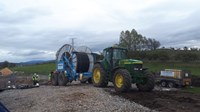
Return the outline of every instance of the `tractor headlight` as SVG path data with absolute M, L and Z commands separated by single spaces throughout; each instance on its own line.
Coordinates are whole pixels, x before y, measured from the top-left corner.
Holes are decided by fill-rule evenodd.
M 138 68 L 134 68 L 134 70 L 140 70 Z
M 185 73 L 185 77 L 188 77 L 189 76 L 188 73 Z

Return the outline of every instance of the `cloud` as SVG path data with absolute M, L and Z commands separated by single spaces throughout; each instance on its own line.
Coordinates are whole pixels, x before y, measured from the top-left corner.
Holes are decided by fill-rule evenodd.
M 106 47 L 111 46 L 119 41 L 119 35 L 122 30 L 129 30 L 136 29 L 141 34 L 149 38 L 155 38 L 161 42 L 162 46 L 172 46 L 176 47 L 191 46 L 195 46 L 200 47 L 199 33 L 199 21 L 200 17 L 199 14 L 200 10 L 199 5 L 199 1 L 193 0 L 188 1 L 188 0 L 175 1 L 169 0 L 142 0 L 138 1 L 134 0 L 122 0 L 116 1 L 112 0 L 108 1 L 102 0 L 58 0 L 26 0 L 10 1 L 0 1 L 0 61 L 6 60 L 15 62 L 26 61 L 34 59 L 55 59 L 55 52 L 64 44 L 71 44 L 71 38 L 75 38 L 75 45 L 82 46 L 86 45 L 94 51 L 100 51 Z
M 43 11 L 35 9 L 29 8 L 26 9 L 23 9 L 16 12 L 2 11 L 1 10 L 0 17 L 0 24 L 20 24 L 26 22 L 28 22 L 34 19 L 39 16 L 41 16 L 46 14 L 48 14 Z
M 198 9 L 194 11 L 192 11 L 191 12 L 184 16 L 179 18 L 179 20 L 173 21 L 160 21 L 157 23 L 155 23 L 148 27 L 139 31 L 143 32 L 141 33 L 148 37 L 155 38 L 160 41 L 161 41 L 162 46 L 169 47 L 182 47 L 186 46 L 190 47 L 195 46 L 190 42 L 193 40 L 199 40 L 199 36 L 200 32 L 199 30 L 200 26 L 198 23 L 198 21 L 200 18 L 199 14 L 198 14 L 200 10 Z M 195 43 L 193 43 L 197 45 L 194 45 L 200 47 L 200 44 Z M 172 20 L 174 20 L 173 18 Z

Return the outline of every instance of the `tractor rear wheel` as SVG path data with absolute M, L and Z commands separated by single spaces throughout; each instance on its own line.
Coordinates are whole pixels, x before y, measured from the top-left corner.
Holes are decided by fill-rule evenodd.
M 131 87 L 132 81 L 130 74 L 128 71 L 129 70 L 123 69 L 118 69 L 114 74 L 113 81 L 115 90 L 118 92 L 124 92 L 128 91 Z
M 52 76 L 52 85 L 57 86 L 58 84 L 58 74 L 57 73 L 53 73 Z
M 137 88 L 141 91 L 152 91 L 154 88 L 155 83 L 153 75 L 149 73 L 146 73 L 145 75 L 146 79 L 145 77 L 145 82 L 142 84 L 136 84 Z
M 92 81 L 94 86 L 99 87 L 106 87 L 108 84 L 108 77 L 106 75 L 105 71 L 101 65 L 97 63 L 97 64 L 94 65 L 93 70 Z
M 64 73 L 60 73 L 58 76 L 58 82 L 59 86 L 65 86 L 67 83 L 67 78 Z

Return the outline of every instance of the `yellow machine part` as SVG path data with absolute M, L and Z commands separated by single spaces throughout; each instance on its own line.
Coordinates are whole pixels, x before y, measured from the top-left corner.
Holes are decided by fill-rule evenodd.
M 95 68 L 93 75 L 94 79 L 93 77 L 95 83 L 99 83 L 100 82 L 101 74 L 100 69 L 99 68 Z
M 122 74 L 117 74 L 115 78 L 115 83 L 118 88 L 121 88 L 123 85 L 123 78 Z

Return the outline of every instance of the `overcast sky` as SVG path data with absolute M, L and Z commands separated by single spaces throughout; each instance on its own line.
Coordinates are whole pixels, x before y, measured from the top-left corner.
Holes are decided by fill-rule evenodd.
M 160 41 L 162 46 L 171 47 L 181 47 L 185 46 L 194 47 L 200 47 L 200 0 L 0 0 L 0 62 L 7 60 L 13 62 L 19 62 L 33 60 L 46 60 L 55 59 L 55 53 L 62 45 L 71 43 L 70 38 L 75 38 L 75 46 L 85 45 L 89 47 L 94 51 L 99 51 L 108 46 L 118 43 L 119 39 L 119 35 L 122 30 L 130 30 L 134 28 L 141 34 L 149 38 L 154 38 Z

